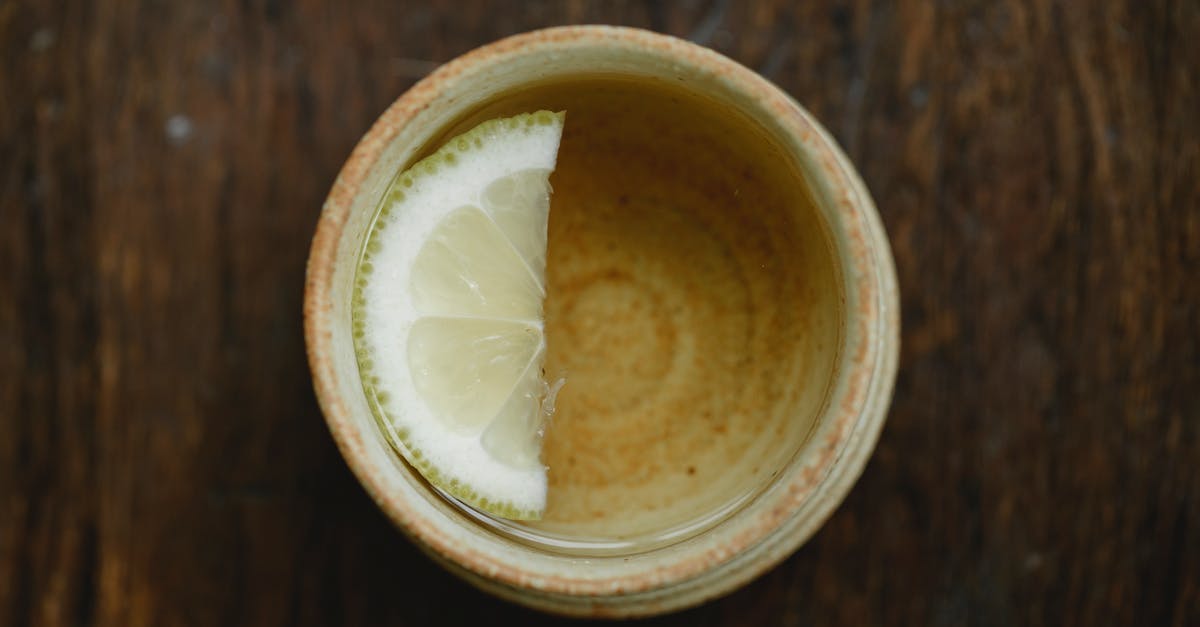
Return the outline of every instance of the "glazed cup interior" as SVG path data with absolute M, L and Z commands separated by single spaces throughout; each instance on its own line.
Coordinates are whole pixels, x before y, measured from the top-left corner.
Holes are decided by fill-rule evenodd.
M 334 437 L 351 468 L 382 509 L 429 553 L 477 585 L 526 604 L 569 613 L 644 614 L 690 605 L 738 586 L 792 552 L 824 521 L 859 475 L 883 422 L 896 365 L 898 312 L 890 251 L 867 190 L 826 132 L 786 95 L 750 71 L 704 48 L 644 31 L 607 27 L 569 27 L 526 34 L 493 44 L 447 64 L 400 98 L 360 142 L 333 187 L 314 238 L 305 301 L 306 337 L 318 396 Z M 652 81 L 696 94 L 760 128 L 765 142 L 748 153 L 685 145 L 669 132 L 624 149 L 582 132 L 566 136 L 555 183 L 569 197 L 592 200 L 552 206 L 547 297 L 548 372 L 561 368 L 569 379 L 562 405 L 597 421 L 574 446 L 605 436 L 613 447 L 640 441 L 644 449 L 628 459 L 673 459 L 669 442 L 688 442 L 674 457 L 693 461 L 699 446 L 711 465 L 682 461 L 668 469 L 678 480 L 654 485 L 652 490 L 685 494 L 672 507 L 722 514 L 670 541 L 608 551 L 541 548 L 488 526 L 435 491 L 393 452 L 372 416 L 360 386 L 350 331 L 350 290 L 357 258 L 371 219 L 391 179 L 459 121 L 486 103 L 536 84 L 586 75 Z M 632 410 L 667 425 L 673 416 L 708 412 L 711 424 L 739 434 L 743 441 L 695 435 L 694 420 L 652 435 L 603 431 Z M 630 485 L 588 483 L 585 468 L 567 486 L 580 510 L 594 510 Z M 602 537 L 611 524 L 600 512 L 591 523 L 537 530 Z M 652 507 L 641 521 L 629 519 L 626 539 L 662 531 Z M 635 473 L 627 461 L 600 453 L 592 473 Z M 736 165 L 750 162 L 770 149 L 780 167 L 744 173 Z M 562 452 L 574 444 L 552 424 L 546 439 Z M 624 160 L 631 170 L 614 184 L 599 174 Z M 612 347 L 626 338 L 615 319 L 637 336 L 623 352 Z M 744 212 L 722 211 L 734 200 L 745 201 Z M 610 366 L 588 370 L 602 356 Z
M 485 121 L 543 109 L 566 112 L 568 119 L 553 174 L 545 305 L 546 379 L 560 386 L 546 431 L 542 462 L 549 467 L 550 496 L 544 517 L 536 522 L 512 523 L 476 514 L 476 520 L 531 545 L 574 555 L 631 555 L 703 533 L 766 487 L 801 449 L 823 409 L 837 365 L 839 340 L 845 320 L 841 273 L 829 230 L 811 196 L 799 162 L 777 138 L 741 110 L 670 77 L 626 72 L 553 75 L 478 105 L 432 143 L 437 146 Z

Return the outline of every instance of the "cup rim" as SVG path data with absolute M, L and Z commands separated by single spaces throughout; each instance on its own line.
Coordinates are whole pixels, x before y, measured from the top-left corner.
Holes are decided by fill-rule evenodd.
M 742 564 L 692 603 L 733 590 L 776 564 L 805 542 L 840 504 L 861 473 L 882 429 L 895 377 L 899 348 L 899 308 L 897 283 L 888 240 L 867 188 L 828 132 L 783 91 L 753 71 L 710 49 L 670 36 L 627 27 L 589 25 L 547 28 L 511 36 L 471 51 L 443 65 L 404 93 L 380 116 L 356 146 L 335 181 L 321 211 L 308 259 L 304 301 L 305 341 L 316 394 L 328 427 L 345 461 L 368 493 L 394 524 L 440 558 L 508 589 L 537 591 L 538 595 L 601 598 L 644 594 L 696 579 L 757 548 L 755 563 Z M 641 572 L 605 577 L 566 576 L 560 572 L 511 564 L 499 553 L 464 545 L 401 496 L 389 493 L 380 469 L 362 451 L 364 439 L 371 437 L 351 416 L 332 357 L 334 353 L 333 278 L 339 245 L 356 196 L 384 150 L 403 128 L 453 82 L 473 70 L 502 63 L 518 55 L 592 45 L 614 46 L 663 58 L 715 76 L 732 90 L 760 104 L 808 160 L 829 192 L 827 215 L 836 215 L 841 234 L 833 252 L 844 268 L 847 310 L 845 335 L 858 341 L 845 340 L 838 386 L 815 433 L 805 446 L 815 448 L 815 461 L 795 469 L 776 493 L 778 501 L 762 511 L 726 543 Z M 793 519 L 804 507 L 810 513 L 802 522 Z M 771 538 L 784 530 L 786 538 Z

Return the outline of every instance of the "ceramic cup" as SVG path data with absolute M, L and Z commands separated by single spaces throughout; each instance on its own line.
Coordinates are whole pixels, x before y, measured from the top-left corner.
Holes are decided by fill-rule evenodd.
M 331 432 L 348 464 L 376 503 L 419 547 L 451 571 L 487 592 L 532 607 L 569 615 L 630 617 L 673 611 L 728 593 L 780 562 L 810 537 L 840 503 L 864 468 L 884 422 L 897 367 L 899 311 L 895 272 L 886 235 L 864 184 L 828 133 L 790 97 L 754 72 L 710 50 L 670 37 L 629 28 L 586 26 L 548 29 L 510 37 L 448 62 L 399 98 L 360 141 L 334 184 L 322 212 L 309 259 L 304 310 L 307 347 L 317 395 Z M 828 260 L 808 295 L 823 304 L 819 313 L 797 310 L 792 315 L 799 320 L 823 320 L 802 343 L 801 367 L 776 374 L 772 398 L 789 398 L 806 412 L 804 433 L 782 444 L 791 452 L 760 477 L 751 496 L 696 533 L 636 550 L 583 551 L 553 550 L 517 540 L 478 521 L 435 491 L 393 452 L 371 413 L 360 384 L 351 337 L 351 286 L 356 263 L 371 217 L 392 177 L 455 121 L 490 99 L 532 84 L 583 74 L 669 82 L 739 112 L 767 132 L 801 174 L 808 202 L 796 205 L 792 222 L 825 243 Z M 804 255 L 792 256 L 784 246 L 762 263 L 805 263 Z M 771 314 L 771 320 L 789 320 L 787 310 Z M 779 342 L 769 350 L 791 350 Z M 815 378 L 823 382 L 819 387 L 804 383 Z

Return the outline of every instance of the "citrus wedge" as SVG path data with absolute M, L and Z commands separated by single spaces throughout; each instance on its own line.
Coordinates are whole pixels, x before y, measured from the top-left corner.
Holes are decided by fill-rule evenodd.
M 398 176 L 391 185 L 370 230 L 357 271 L 352 301 L 353 331 L 361 376 L 374 413 L 402 455 L 432 484 L 482 511 L 510 519 L 537 519 L 545 509 L 546 471 L 539 459 L 546 387 L 543 377 L 543 306 L 550 173 L 554 170 L 565 114 L 541 111 L 509 118 L 488 121 L 457 137 Z

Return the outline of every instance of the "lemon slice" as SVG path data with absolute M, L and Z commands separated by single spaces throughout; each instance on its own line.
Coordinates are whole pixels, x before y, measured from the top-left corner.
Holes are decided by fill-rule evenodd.
M 487 122 L 455 138 L 399 176 L 390 187 L 369 234 L 357 272 L 352 306 L 355 346 L 365 390 L 376 415 L 402 454 L 429 482 L 473 506 L 499 516 L 516 519 L 538 519 L 546 506 L 546 469 L 540 462 L 542 404 L 548 390 L 543 378 L 543 301 L 550 172 L 554 170 L 565 114 L 541 111 Z

